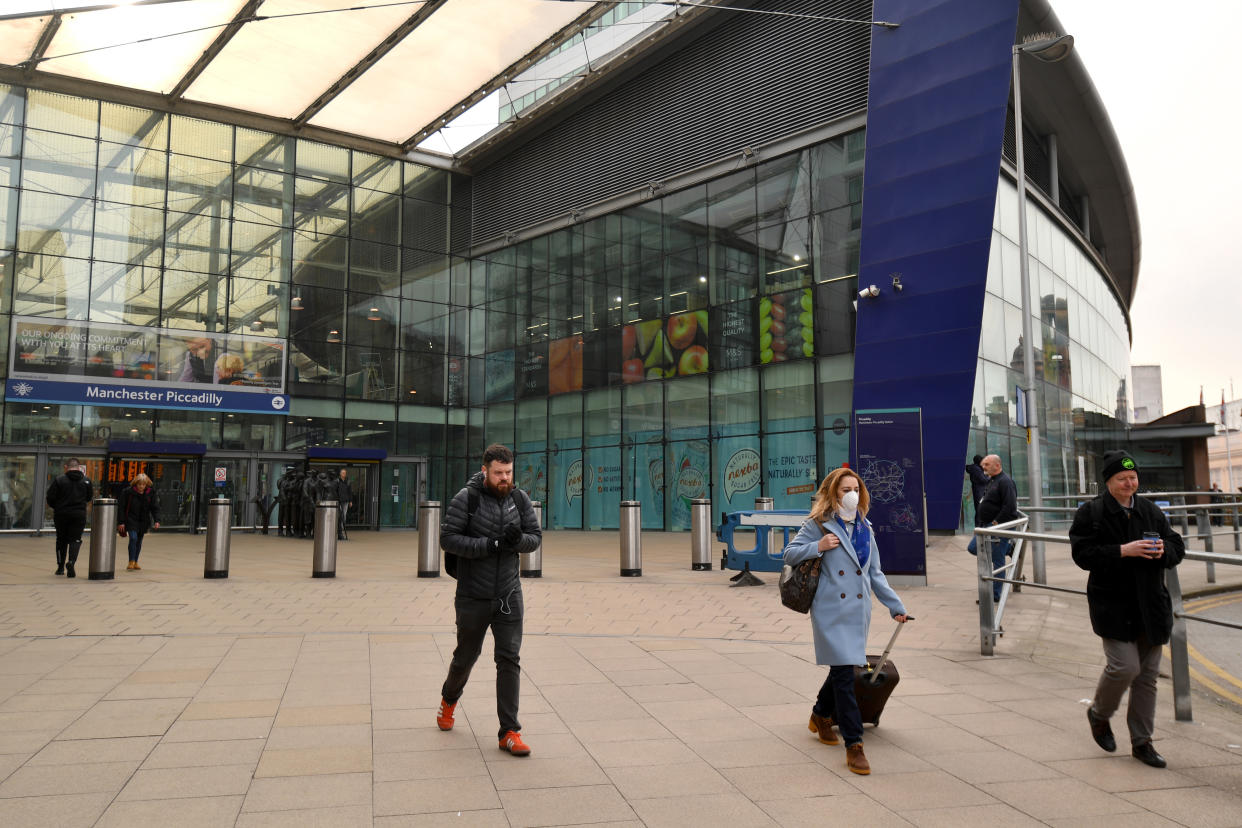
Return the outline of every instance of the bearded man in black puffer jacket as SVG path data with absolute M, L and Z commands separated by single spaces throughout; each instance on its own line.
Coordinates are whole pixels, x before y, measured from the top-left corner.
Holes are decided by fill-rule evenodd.
M 499 748 L 516 756 L 528 756 L 531 750 L 521 739 L 518 713 L 523 607 L 519 570 L 519 554 L 533 551 L 541 542 L 541 530 L 530 499 L 513 481 L 514 452 L 501 444 L 493 444 L 484 451 L 482 468 L 451 500 L 440 527 L 440 544 L 446 555 L 446 568 L 457 580 L 455 601 L 457 644 L 443 688 L 436 722 L 442 731 L 453 729 L 454 710 L 479 654 L 487 630 L 490 626 L 494 638 Z

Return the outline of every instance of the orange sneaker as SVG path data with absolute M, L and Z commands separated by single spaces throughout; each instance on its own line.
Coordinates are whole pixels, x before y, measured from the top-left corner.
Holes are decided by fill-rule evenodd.
M 522 740 L 520 733 L 513 731 L 508 731 L 500 741 L 499 748 L 515 756 L 529 756 L 532 750 Z
M 436 718 L 437 726 L 443 731 L 447 731 L 452 729 L 454 725 L 454 711 L 457 703 L 450 704 L 442 698 Z

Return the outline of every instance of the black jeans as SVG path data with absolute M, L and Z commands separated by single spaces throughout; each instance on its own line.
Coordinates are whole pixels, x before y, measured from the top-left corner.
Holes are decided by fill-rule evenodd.
M 56 531 L 56 551 L 58 558 L 63 555 L 67 555 L 70 561 L 76 562 L 86 521 L 86 514 L 83 512 L 54 515 L 54 523 Z
M 520 680 L 520 653 L 523 625 L 523 603 L 520 589 L 516 589 L 504 599 L 473 599 L 459 596 L 455 600 L 457 631 L 457 644 L 442 691 L 443 699 L 452 704 L 460 699 L 472 669 L 480 653 L 487 628 L 491 628 L 494 641 L 494 658 L 496 666 L 496 697 L 499 725 L 498 738 L 503 738 L 508 731 L 521 731 L 518 715 Z
M 863 728 L 860 712 L 854 690 L 855 671 L 853 665 L 832 665 L 819 693 L 813 709 L 816 715 L 823 717 L 832 716 L 838 727 L 842 738 L 847 746 L 862 742 Z

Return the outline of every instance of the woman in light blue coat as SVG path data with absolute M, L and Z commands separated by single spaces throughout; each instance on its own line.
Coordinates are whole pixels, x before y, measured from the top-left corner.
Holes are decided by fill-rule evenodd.
M 863 752 L 861 716 L 854 690 L 854 666 L 867 664 L 865 651 L 871 614 L 872 594 L 879 600 L 899 623 L 907 620 L 905 607 L 883 574 L 871 524 L 866 519 L 870 499 L 860 478 L 849 468 L 838 468 L 828 475 L 818 489 L 808 519 L 784 551 L 784 562 L 793 565 L 814 557 L 822 557 L 821 571 L 811 613 L 817 664 L 831 667 L 813 708 L 809 726 L 823 744 L 835 745 L 840 743 L 832 728 L 837 725 L 845 742 L 847 767 L 856 774 L 870 774 L 870 767 Z

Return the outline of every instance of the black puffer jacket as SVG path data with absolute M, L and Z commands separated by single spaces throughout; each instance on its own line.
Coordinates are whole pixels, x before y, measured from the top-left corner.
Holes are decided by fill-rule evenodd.
M 118 504 L 118 523 L 126 524 L 127 532 L 143 534 L 150 531 L 154 524 L 160 522 L 160 513 L 159 500 L 153 488 L 149 487 L 141 493 L 131 485 L 122 491 Z
M 516 490 L 502 500 L 496 497 L 484 484 L 484 474 L 480 471 L 475 474 L 450 502 L 442 520 L 439 544 L 444 551 L 458 556 L 456 575 L 458 596 L 479 599 L 503 599 L 515 590 L 520 591 L 519 554 L 533 551 L 541 541 L 541 530 L 529 498 Z M 500 538 L 507 524 L 519 525 L 523 534 L 515 546 L 497 549 L 491 539 Z M 478 506 L 472 518 L 468 513 L 471 488 L 478 492 Z
M 1164 581 L 1164 570 L 1178 565 L 1185 556 L 1184 540 L 1171 527 L 1163 512 L 1151 502 L 1135 494 L 1129 514 L 1108 492 L 1079 507 L 1069 532 L 1073 559 L 1079 567 L 1089 572 L 1087 590 L 1090 616 L 1094 632 L 1101 637 L 1124 641 L 1135 641 L 1142 633 L 1153 645 L 1169 642 L 1172 628 L 1171 600 Z M 1164 554 L 1158 561 L 1137 557 L 1121 558 L 1120 545 L 1139 539 L 1147 531 L 1158 532 L 1164 543 Z
M 46 493 L 46 503 L 53 511 L 55 516 L 84 515 L 92 496 L 92 485 L 80 469 L 72 469 L 55 478 Z

